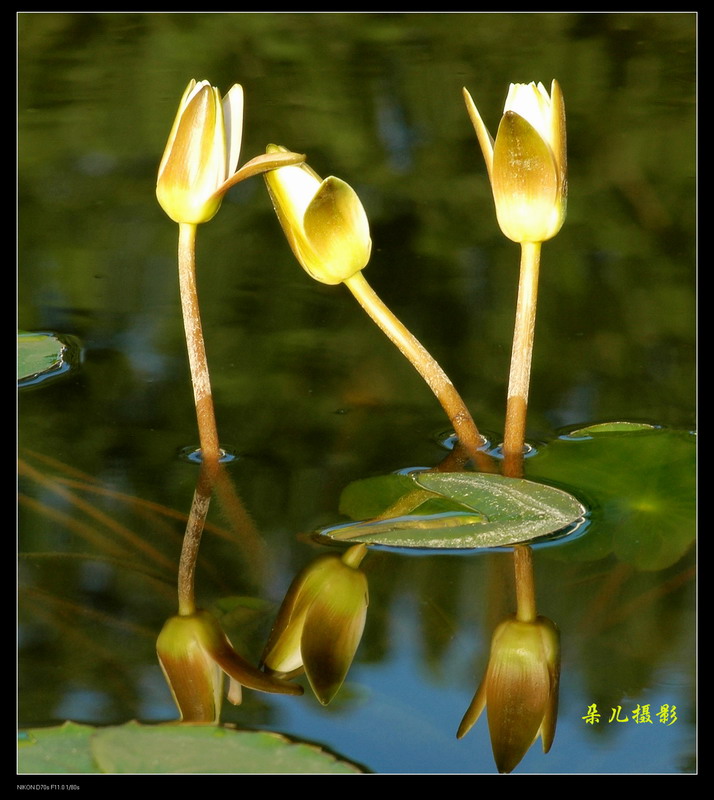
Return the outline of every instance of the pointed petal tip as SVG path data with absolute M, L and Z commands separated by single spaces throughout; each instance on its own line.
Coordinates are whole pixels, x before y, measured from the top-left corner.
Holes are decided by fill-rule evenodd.
M 456 736 L 458 740 L 462 739 L 469 731 L 473 725 L 464 725 L 463 720 L 457 731 Z
M 334 687 L 330 687 L 326 689 L 319 689 L 315 686 L 312 687 L 315 695 L 321 705 L 326 707 L 334 698 L 342 685 Z
M 494 140 L 484 123 L 472 98 L 465 86 L 462 91 L 468 114 L 471 121 L 485 160 L 489 181 L 492 181 L 493 155 L 493 150 Z

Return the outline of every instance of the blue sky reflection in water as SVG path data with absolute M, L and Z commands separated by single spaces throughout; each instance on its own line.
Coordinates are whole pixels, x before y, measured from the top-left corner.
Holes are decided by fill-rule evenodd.
M 294 735 L 322 739 L 329 730 L 329 740 L 339 752 L 351 752 L 354 758 L 377 772 L 393 770 L 394 731 L 399 731 L 402 771 L 406 773 L 488 773 L 492 771 L 492 755 L 485 715 L 464 739 L 455 742 L 455 729 L 471 699 L 473 692 L 446 685 L 443 678 L 426 683 L 414 675 L 413 665 L 419 660 L 419 642 L 406 640 L 404 650 L 380 665 L 357 667 L 345 690 L 356 694 L 356 702 L 343 712 L 337 711 L 326 719 L 324 712 L 314 701 L 297 716 L 294 706 L 282 698 L 278 702 L 283 720 L 280 728 Z M 693 744 L 691 730 L 687 725 L 635 724 L 630 709 L 647 702 L 658 711 L 664 698 L 681 709 L 688 707 L 687 674 L 677 675 L 672 683 L 661 680 L 635 702 L 619 699 L 624 709 L 619 718 L 628 717 L 628 722 L 608 723 L 613 709 L 600 705 L 602 717 L 597 729 L 581 720 L 587 713 L 582 687 L 566 671 L 561 688 L 561 706 L 555 745 L 546 757 L 537 741 L 517 768 L 518 773 L 548 774 L 599 773 L 666 773 L 684 769 Z M 458 666 L 459 659 L 452 658 L 453 666 Z
M 96 723 L 163 722 L 173 707 L 153 652 L 157 634 L 175 608 L 175 571 L 184 526 L 179 516 L 189 510 L 197 469 L 179 455 L 198 443 L 175 275 L 176 230 L 155 201 L 156 172 L 179 97 L 189 78 L 208 79 L 223 91 L 238 80 L 247 93 L 242 162 L 274 142 L 307 154 L 317 173 L 338 175 L 356 188 L 370 219 L 374 253 L 365 274 L 375 290 L 439 360 L 483 429 L 501 441 L 519 250 L 499 232 L 482 157 L 460 93 L 467 86 L 491 130 L 496 127 L 510 81 L 560 80 L 568 118 L 570 192 L 567 222 L 556 238 L 544 245 L 527 438 L 541 447 L 565 429 L 611 420 L 637 420 L 685 431 L 695 428 L 695 15 L 685 14 L 22 14 L 19 18 L 19 328 L 78 337 L 84 363 L 68 377 L 20 395 L 20 725 L 48 725 L 69 718 Z M 211 510 L 197 577 L 201 604 L 231 610 L 223 619 L 235 646 L 257 662 L 276 609 L 293 576 L 324 550 L 305 538 L 316 528 L 347 521 L 338 512 L 341 491 L 359 479 L 441 462 L 447 420 L 424 384 L 342 287 L 320 286 L 303 273 L 286 244 L 260 178 L 232 189 L 217 217 L 198 231 L 198 283 L 221 442 L 237 454 L 229 470 L 244 509 L 266 544 L 269 560 L 259 575 L 216 502 Z M 242 707 L 224 706 L 224 721 L 311 739 L 381 772 L 495 772 L 484 716 L 461 742 L 455 731 L 486 666 L 491 631 L 514 607 L 508 555 L 488 553 L 438 557 L 374 552 L 365 561 L 371 600 L 364 636 L 345 686 L 327 709 L 311 698 L 278 698 L 246 691 Z M 627 504 L 607 512 L 624 522 L 613 538 L 586 535 L 576 544 L 535 550 L 538 610 L 560 626 L 563 650 L 561 708 L 555 742 L 547 757 L 536 742 L 515 772 L 675 773 L 695 770 L 694 550 L 685 547 L 670 564 L 638 569 L 633 541 L 621 557 Z M 597 731 L 580 720 L 592 702 L 608 717 L 612 706 L 677 704 L 680 719 L 672 726 L 601 722 Z M 106 516 L 89 518 L 78 498 Z M 248 597 L 249 610 L 228 601 Z

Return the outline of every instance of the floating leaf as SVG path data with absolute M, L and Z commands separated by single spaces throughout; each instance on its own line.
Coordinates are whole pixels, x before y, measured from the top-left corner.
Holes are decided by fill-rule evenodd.
M 82 774 L 98 772 L 89 747 L 90 737 L 95 729 L 90 726 L 67 722 L 57 727 L 21 731 L 18 737 L 18 774 Z
M 585 507 L 571 495 L 559 489 L 525 480 L 497 475 L 462 472 L 440 473 L 425 472 L 368 479 L 349 485 L 341 498 L 341 511 L 362 521 L 321 530 L 321 535 L 334 540 L 344 540 L 404 548 L 467 549 L 504 546 L 531 541 L 564 529 L 581 519 L 586 512 Z
M 570 437 L 579 437 L 590 436 L 605 433 L 629 433 L 637 431 L 650 430 L 655 430 L 657 427 L 650 424 L 627 421 L 615 421 L 595 424 L 572 431 L 567 435 Z
M 79 362 L 81 350 L 79 343 L 74 337 L 60 335 L 52 333 L 37 333 L 19 332 L 18 337 L 18 357 L 17 361 L 18 379 L 18 387 L 23 388 L 37 385 L 44 381 L 65 375 L 69 370 Z
M 339 508 L 340 513 L 356 520 L 377 517 L 402 499 L 410 495 L 418 489 L 413 472 L 408 474 L 396 473 L 358 480 L 351 483 L 344 488 L 340 497 Z M 414 510 L 424 501 L 422 495 L 422 499 L 414 503 L 410 510 Z M 434 494 L 428 493 L 429 498 L 433 498 Z
M 268 732 L 242 731 L 222 726 L 158 725 L 146 726 L 133 722 L 121 726 L 100 728 L 70 723 L 57 727 L 22 731 L 18 751 L 18 773 L 53 774 L 87 773 L 138 774 L 156 773 L 163 774 L 312 774 L 361 773 L 360 768 L 329 753 L 314 745 L 289 740 L 280 734 Z
M 539 451 L 538 455 L 525 461 L 528 478 L 550 480 L 571 489 L 585 498 L 592 511 L 592 524 L 586 536 L 559 549 L 559 555 L 582 560 L 601 558 L 613 553 L 622 561 L 644 570 L 662 569 L 676 562 L 692 545 L 695 535 L 695 501 L 696 457 L 695 436 L 689 432 L 649 427 L 628 431 L 619 427 L 609 431 L 593 426 L 553 441 Z

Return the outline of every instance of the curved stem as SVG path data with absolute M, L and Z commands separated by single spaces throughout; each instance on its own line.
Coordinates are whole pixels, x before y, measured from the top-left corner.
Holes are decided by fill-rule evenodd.
M 370 286 L 360 271 L 343 282 L 373 320 L 417 370 L 439 401 L 450 420 L 460 443 L 479 467 L 485 470 L 491 470 L 492 466 L 491 458 L 479 448 L 483 446 L 485 440 L 479 432 L 465 404 L 453 385 L 440 366 L 421 344 L 394 315 L 381 300 Z
M 368 549 L 366 544 L 360 543 L 349 548 L 342 556 L 343 563 L 355 569 L 359 568 L 360 565 L 367 553 Z
M 521 258 L 519 284 L 509 380 L 503 449 L 504 455 L 504 474 L 519 477 L 522 473 L 522 457 L 525 438 L 527 409 L 535 325 L 541 243 L 525 243 L 521 244 Z
M 180 293 L 185 333 L 196 411 L 202 457 L 204 462 L 211 461 L 217 463 L 220 457 L 220 450 L 205 347 L 202 330 L 196 283 L 195 264 L 195 255 L 196 225 L 181 223 L 179 227 L 179 238 L 178 257 Z
M 178 610 L 180 615 L 190 615 L 196 613 L 195 592 L 195 573 L 200 543 L 210 503 L 212 492 L 212 481 L 207 468 L 202 466 L 201 471 L 194 494 L 184 537 L 178 571 Z

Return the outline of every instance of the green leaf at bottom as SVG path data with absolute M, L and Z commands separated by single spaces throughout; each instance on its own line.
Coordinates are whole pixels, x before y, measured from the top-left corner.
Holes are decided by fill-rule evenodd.
M 18 773 L 25 774 L 109 773 L 114 774 L 308 774 L 359 773 L 364 770 L 313 745 L 289 740 L 280 734 L 269 732 L 241 731 L 219 726 L 197 726 L 172 724 L 147 726 L 132 722 L 121 726 L 102 728 L 67 723 L 58 727 L 21 731 L 18 753 Z

